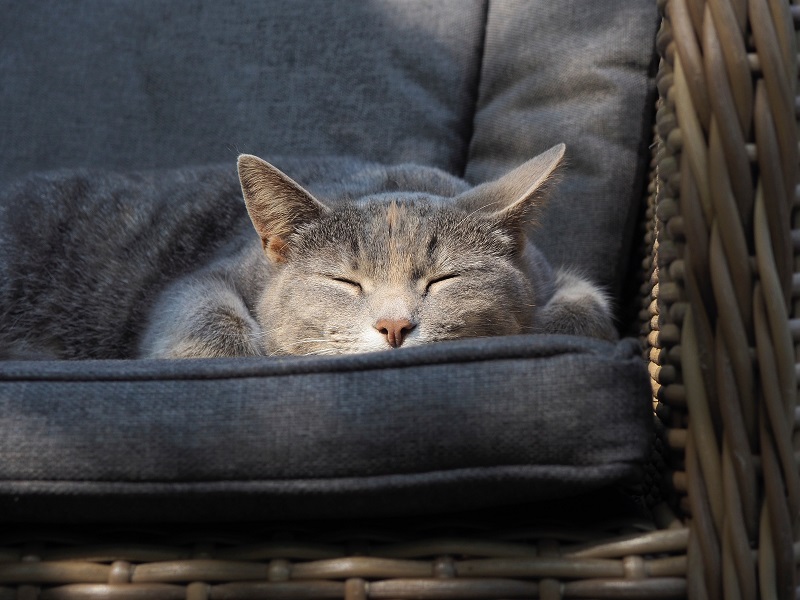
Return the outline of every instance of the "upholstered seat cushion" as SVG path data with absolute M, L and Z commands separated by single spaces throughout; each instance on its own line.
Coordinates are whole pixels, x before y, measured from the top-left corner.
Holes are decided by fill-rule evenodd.
M 651 418 L 649 381 L 635 344 L 626 341 L 617 345 L 575 337 L 523 336 L 459 341 L 390 352 L 342 357 L 179 361 L 21 362 L 3 364 L 0 380 L 0 520 L 214 520 L 402 514 L 500 505 L 586 492 L 634 476 L 648 454 Z

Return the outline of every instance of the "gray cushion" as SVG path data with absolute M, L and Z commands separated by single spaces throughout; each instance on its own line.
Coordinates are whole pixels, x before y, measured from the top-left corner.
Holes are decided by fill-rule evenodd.
M 478 0 L 407 0 L 377 3 L 343 0 L 197 2 L 193 0 L 57 0 L 43 3 L 0 0 L 0 140 L 0 183 L 30 171 L 66 167 L 144 168 L 182 166 L 235 160 L 237 154 L 353 155 L 381 162 L 417 162 L 460 172 L 464 167 L 479 67 L 485 2 Z
M 0 520 L 171 520 L 366 516 L 493 506 L 587 492 L 636 475 L 648 452 L 651 420 L 649 381 L 635 343 L 612 344 L 573 337 L 523 336 L 454 342 L 383 353 L 342 357 L 233 360 L 4 363 L 0 376 Z
M 577 266 L 616 293 L 625 274 L 645 181 L 654 87 L 648 71 L 654 56 L 654 41 L 658 16 L 656 3 L 651 0 L 605 0 L 601 2 L 534 0 L 506 0 L 490 3 L 477 109 L 466 177 L 474 182 L 492 179 L 558 142 L 567 143 L 567 167 L 535 235 L 536 242 L 553 263 Z
M 656 19 L 652 0 L 554 3 L 449 0 L 254 2 L 79 0 L 23 2 L 0 0 L 0 183 L 30 171 L 66 167 L 141 169 L 233 161 L 238 151 L 270 156 L 351 155 L 381 162 L 435 165 L 476 182 L 496 176 L 560 140 L 568 143 L 571 166 L 539 232 L 539 243 L 556 263 L 568 257 L 603 282 L 614 284 L 623 272 L 642 167 L 649 59 Z M 382 354 L 325 359 L 171 362 L 0 363 L 0 520 L 171 520 L 365 516 L 491 506 L 588 492 L 635 475 L 648 450 L 650 415 L 649 381 L 634 344 L 611 345 L 577 338 L 524 337 L 465 341 Z

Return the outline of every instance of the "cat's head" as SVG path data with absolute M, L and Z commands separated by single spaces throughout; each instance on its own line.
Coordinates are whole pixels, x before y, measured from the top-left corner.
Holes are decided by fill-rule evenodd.
M 526 253 L 528 241 L 524 230 L 541 202 L 545 190 L 564 153 L 563 144 L 550 149 L 496 181 L 480 185 L 451 199 L 412 192 L 386 193 L 328 207 L 279 170 L 255 156 L 243 155 L 239 158 L 239 175 L 248 212 L 275 272 L 257 308 L 257 318 L 264 329 L 267 351 L 283 354 L 337 354 L 389 349 L 458 338 L 515 334 L 531 331 L 536 296 Z

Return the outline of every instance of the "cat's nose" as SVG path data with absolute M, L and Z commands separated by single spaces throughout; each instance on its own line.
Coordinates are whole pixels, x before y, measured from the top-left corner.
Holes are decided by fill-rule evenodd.
M 375 323 L 374 328 L 384 335 L 390 346 L 397 348 L 402 345 L 407 335 L 414 329 L 416 325 L 407 319 L 381 319 Z

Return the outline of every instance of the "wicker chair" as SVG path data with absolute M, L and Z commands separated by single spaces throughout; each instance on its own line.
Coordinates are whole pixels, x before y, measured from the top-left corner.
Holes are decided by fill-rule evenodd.
M 800 504 L 797 367 L 800 321 L 794 320 L 800 294 L 797 251 L 800 246 L 800 224 L 792 212 L 798 200 L 797 53 L 795 26 L 800 20 L 800 8 L 782 0 L 658 0 L 664 20 L 656 43 L 660 54 L 653 169 L 643 236 L 642 334 L 650 364 L 659 430 L 654 482 L 638 493 L 648 502 L 650 518 L 632 517 L 590 525 L 555 524 L 547 513 L 530 515 L 530 524 L 516 524 L 495 516 L 484 521 L 411 522 L 237 526 L 209 531 L 174 528 L 37 531 L 7 531 L 0 536 L 0 599 L 145 598 L 454 598 L 799 598 Z

